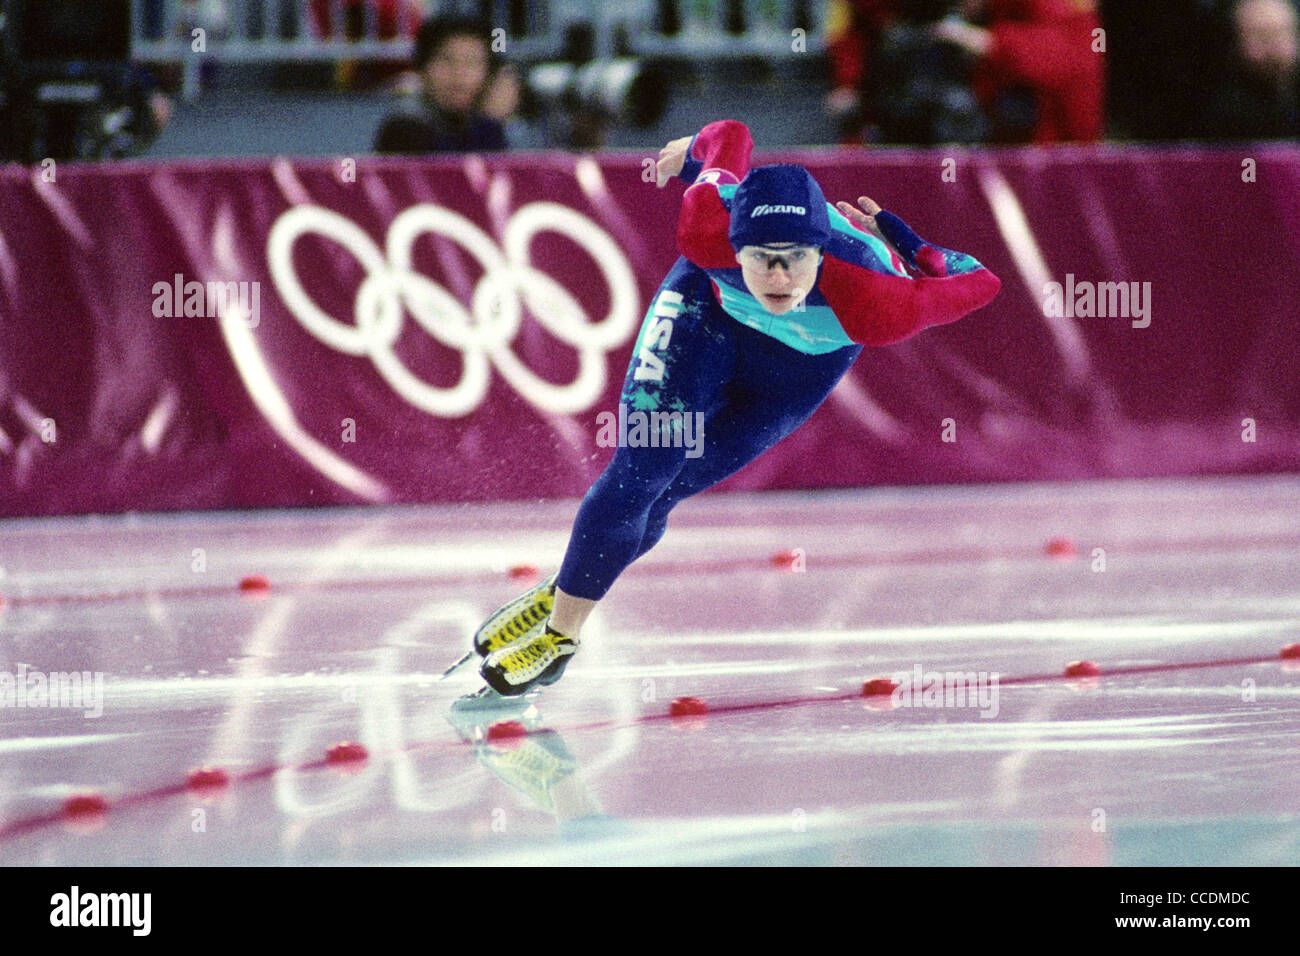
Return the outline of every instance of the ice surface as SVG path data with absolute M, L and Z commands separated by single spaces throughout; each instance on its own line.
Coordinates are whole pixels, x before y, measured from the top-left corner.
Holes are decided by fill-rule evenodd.
M 505 573 L 513 565 L 557 566 L 576 504 L 568 502 L 0 522 L 0 675 L 102 672 L 102 706 L 0 708 L 0 861 L 9 864 L 620 863 L 977 864 L 1286 864 L 1300 863 L 1300 663 L 1279 660 L 1280 648 L 1300 640 L 1300 478 L 1259 478 L 698 497 L 676 511 L 662 545 L 624 575 L 596 613 L 563 680 L 514 713 L 530 735 L 494 743 L 481 739 L 488 719 L 450 713 L 451 701 L 479 686 L 472 669 L 436 683 L 486 614 L 523 588 Z M 921 673 L 970 672 L 986 680 L 982 706 L 900 706 L 855 695 L 867 677 L 909 677 Z M 99 790 L 113 805 L 106 817 L 69 824 L 52 816 L 70 794 Z M 178 789 L 198 766 L 221 766 L 235 779 L 220 797 L 200 798 Z M 323 765 L 327 747 L 348 739 L 364 744 L 370 759 L 347 770 Z M 1094 660 L 1104 671 L 1179 664 L 1081 681 L 1056 677 L 1074 659 Z M 702 719 L 665 719 L 670 701 L 699 696 L 715 711 Z M 237 581 L 256 572 L 273 584 L 266 596 L 240 594 Z M 1043 550 L 1051 537 L 1070 538 L 1078 557 L 1053 560 Z M 794 549 L 803 571 L 778 568 L 771 555 Z

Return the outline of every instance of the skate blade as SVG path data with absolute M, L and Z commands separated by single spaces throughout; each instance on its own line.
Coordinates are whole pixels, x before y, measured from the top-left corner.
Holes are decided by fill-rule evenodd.
M 435 681 L 441 681 L 446 679 L 459 670 L 474 658 L 475 652 L 472 650 L 465 654 L 442 673 Z
M 460 713 L 494 711 L 520 713 L 531 709 L 540 691 L 532 690 L 522 695 L 506 696 L 500 694 L 487 685 L 473 693 L 462 696 L 451 704 L 452 711 Z

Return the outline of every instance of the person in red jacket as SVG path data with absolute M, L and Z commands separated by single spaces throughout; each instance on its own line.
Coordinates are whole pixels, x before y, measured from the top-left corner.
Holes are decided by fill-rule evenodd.
M 1091 142 L 1101 139 L 1104 129 L 1105 66 L 1104 41 L 1096 0 L 963 0 L 963 19 L 949 19 L 933 27 L 937 37 L 958 44 L 980 58 L 975 80 L 976 91 L 994 123 L 994 142 Z M 1032 108 L 1032 116 L 1018 107 L 1018 103 Z
M 826 17 L 827 53 L 831 76 L 831 90 L 825 101 L 826 111 L 836 119 L 841 144 L 861 144 L 866 124 L 872 120 L 867 111 L 868 76 L 874 53 L 884 30 L 894 19 L 894 0 L 829 0 Z

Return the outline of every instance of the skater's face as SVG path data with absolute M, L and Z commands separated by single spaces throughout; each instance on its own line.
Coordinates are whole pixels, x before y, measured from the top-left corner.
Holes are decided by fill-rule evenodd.
M 787 244 L 775 244 L 762 246 L 745 246 L 736 254 L 747 289 L 768 312 L 779 315 L 790 312 L 802 303 L 815 284 L 822 256 L 818 247 Z

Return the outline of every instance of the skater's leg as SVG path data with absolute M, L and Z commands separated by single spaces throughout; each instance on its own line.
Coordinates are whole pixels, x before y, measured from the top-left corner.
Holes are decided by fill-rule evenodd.
M 669 412 L 706 418 L 727 402 L 726 388 L 739 361 L 734 332 L 740 326 L 722 312 L 715 299 L 706 274 L 682 260 L 673 268 L 651 307 L 636 345 L 620 401 L 627 415 Z M 580 505 L 557 582 L 558 593 L 592 602 L 601 599 L 620 572 L 638 556 L 647 534 L 662 534 L 660 517 L 654 513 L 655 504 L 689 460 L 688 450 L 680 440 L 659 448 L 648 444 L 649 434 L 642 434 L 646 441 L 634 441 L 631 433 Z M 559 598 L 560 616 L 571 622 L 583 609 Z
M 820 356 L 799 354 L 770 338 L 743 328 L 740 335 L 754 340 L 746 341 L 736 379 L 728 386 L 728 402 L 705 422 L 703 454 L 685 459 L 671 482 L 654 500 L 639 527 L 643 528 L 632 561 L 654 548 L 665 532 L 669 513 L 679 502 L 724 480 L 790 434 L 818 408 L 861 351 L 853 346 Z M 577 634 L 596 603 L 558 590 L 550 624 L 563 634 Z
M 571 536 L 565 559 L 558 576 L 553 607 L 542 632 L 487 655 L 480 670 L 487 684 L 498 693 L 509 697 L 559 679 L 570 657 L 578 651 L 581 626 L 609 585 L 634 557 L 651 507 L 681 469 L 685 454 L 681 448 L 620 448 L 609 466 L 584 499 Z
M 578 636 L 587 618 L 598 603 L 596 600 L 586 599 L 570 595 L 557 588 L 554 606 L 549 619 L 549 625 L 562 634 Z
M 817 356 L 798 353 L 765 335 L 741 328 L 741 361 L 729 390 L 730 400 L 705 422 L 703 454 L 686 461 L 676 477 L 650 510 L 637 558 L 653 548 L 665 532 L 669 511 L 684 499 L 717 484 L 745 466 L 798 428 L 822 403 L 862 350 L 856 346 Z
M 683 441 L 671 441 L 672 431 L 655 428 L 653 439 L 642 426 L 640 432 L 620 430 L 617 451 L 580 506 L 563 563 L 557 576 L 554 605 L 543 631 L 494 652 L 486 658 L 480 671 L 492 689 L 508 697 L 557 680 L 579 645 L 579 632 L 588 615 L 623 569 L 637 556 L 653 506 L 684 466 L 689 449 Z M 708 417 L 726 402 L 724 390 L 738 362 L 733 331 L 737 326 L 718 306 L 706 273 L 680 258 L 651 304 L 637 340 L 620 400 L 619 420 L 630 425 L 633 414 L 640 420 L 657 412 L 661 422 L 675 414 L 684 434 L 684 415 Z
M 577 635 L 599 601 L 570 595 L 557 587 L 555 595 L 554 606 L 549 619 L 550 625 L 562 634 Z M 652 504 L 646 517 L 638 546 L 629 564 L 651 549 L 663 537 L 669 512 L 678 499 L 669 498 L 667 488 Z
M 596 601 L 602 597 L 614 579 L 636 556 L 652 508 L 683 466 L 685 460 L 681 449 L 620 448 L 611 463 L 593 485 L 579 508 L 557 581 L 557 593 Z

